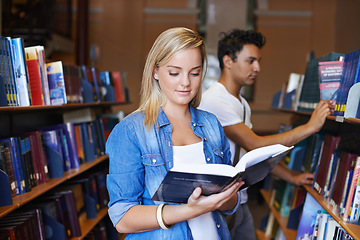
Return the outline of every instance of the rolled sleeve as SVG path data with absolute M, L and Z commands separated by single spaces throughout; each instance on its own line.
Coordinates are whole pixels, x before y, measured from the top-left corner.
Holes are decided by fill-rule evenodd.
M 237 193 L 238 199 L 237 197 L 237 202 L 236 206 L 231 210 L 221 212 L 226 215 L 230 215 L 236 212 L 237 209 L 241 203 L 240 191 L 238 191 Z

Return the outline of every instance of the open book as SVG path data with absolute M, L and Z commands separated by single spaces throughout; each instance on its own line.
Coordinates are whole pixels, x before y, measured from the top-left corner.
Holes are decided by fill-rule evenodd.
M 173 202 L 180 203 L 186 203 L 189 197 L 196 187 L 200 186 L 202 189 L 202 195 L 206 196 L 223 191 L 223 190 L 232 185 L 232 183 L 240 179 L 245 182 L 240 188 L 239 190 L 255 184 L 265 178 L 269 173 L 286 155 L 293 147 L 287 147 L 280 144 L 276 144 L 255 149 L 246 153 L 239 161 L 235 167 L 223 164 L 176 164 L 167 174 L 152 198 L 153 201 Z

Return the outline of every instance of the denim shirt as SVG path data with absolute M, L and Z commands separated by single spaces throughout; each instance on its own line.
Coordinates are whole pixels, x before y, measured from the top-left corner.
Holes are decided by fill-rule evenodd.
M 107 178 L 107 186 L 110 198 L 108 214 L 115 227 L 118 222 L 129 209 L 136 205 L 158 205 L 162 202 L 155 202 L 150 199 L 160 185 L 166 174 L 173 166 L 173 154 L 171 137 L 172 127 L 164 112 L 160 109 L 158 117 L 158 125 L 148 129 L 144 126 L 144 115 L 140 112 L 135 112 L 127 116 L 118 124 L 113 129 L 106 143 L 106 152 L 110 158 L 109 171 Z M 204 144 L 204 152 L 207 163 L 231 164 L 230 151 L 229 144 L 225 136 L 221 125 L 213 114 L 200 110 L 196 109 L 189 105 L 191 114 L 191 127 L 196 135 L 200 137 Z M 191 232 L 186 220 L 175 224 L 168 230 L 159 229 L 140 233 L 133 233 L 127 234 L 127 239 L 192 239 Z M 238 195 L 238 202 L 235 208 L 231 211 L 223 212 L 213 211 L 212 215 L 218 231 L 219 239 L 231 239 L 226 221 L 223 214 L 232 214 L 238 206 L 240 197 Z

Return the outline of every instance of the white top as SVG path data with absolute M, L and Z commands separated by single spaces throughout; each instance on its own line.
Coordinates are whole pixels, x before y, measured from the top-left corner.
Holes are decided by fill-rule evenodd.
M 216 81 L 209 89 L 204 92 L 202 96 L 202 100 L 198 108 L 212 113 L 217 117 L 223 127 L 234 125 L 243 122 L 251 129 L 252 128 L 251 119 L 251 110 L 249 105 L 247 101 L 239 94 L 241 102 L 235 97 L 228 92 L 224 85 Z M 233 141 L 228 138 L 229 143 L 230 147 L 232 162 L 235 154 L 236 145 Z M 246 203 L 248 197 L 245 189 L 241 191 L 241 204 Z M 239 160 L 247 151 L 241 148 L 239 156 Z
M 218 236 L 215 223 L 212 216 L 211 212 L 209 212 L 192 219 L 187 220 L 189 226 L 191 230 L 192 234 L 194 240 L 219 240 Z M 173 146 L 173 158 L 174 166 L 179 163 L 191 165 L 192 164 L 206 164 L 205 156 L 203 150 L 203 142 L 201 142 L 184 146 Z

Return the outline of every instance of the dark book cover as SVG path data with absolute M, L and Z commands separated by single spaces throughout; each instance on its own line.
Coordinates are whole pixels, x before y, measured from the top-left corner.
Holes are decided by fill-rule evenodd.
M 326 181 L 328 174 L 329 171 L 331 171 L 330 166 L 331 159 L 333 158 L 335 153 L 337 149 L 338 144 L 340 140 L 340 136 L 334 136 L 329 134 L 325 134 L 324 142 L 320 160 L 314 183 L 314 189 L 321 195 L 325 194 L 324 193 Z
M 69 223 L 69 227 L 71 232 L 71 237 L 77 237 L 81 236 L 81 231 L 80 227 L 79 218 L 77 212 L 76 204 L 74 195 L 72 191 L 62 191 L 57 194 L 63 195 L 66 206 L 66 209 L 62 209 L 66 211 L 67 212 L 63 215 L 68 218 L 64 220 Z
M 305 172 L 315 173 L 316 167 L 318 163 L 321 152 L 325 134 L 318 132 L 319 133 L 315 133 L 309 137 L 306 146 L 306 150 L 304 158 L 304 162 L 303 166 L 302 171 Z
M 28 132 L 30 139 L 30 143 L 32 150 L 33 148 L 33 153 L 35 158 L 38 169 L 39 177 L 39 181 L 40 183 L 44 183 L 48 182 L 49 178 L 48 166 L 44 147 L 42 137 L 42 133 L 43 132 L 39 131 Z
M 8 56 L 8 52 L 7 41 L 6 37 L 0 36 L 1 52 L 1 60 L 2 74 L 4 82 L 5 82 L 6 96 L 8 104 L 6 105 L 11 106 L 16 106 L 16 105 L 13 99 L 13 91 L 11 81 L 11 77 L 10 70 L 11 72 L 10 65 Z
M 186 166 L 182 166 L 181 171 L 172 170 L 168 172 L 152 198 L 153 201 L 173 202 L 182 203 L 186 203 L 189 197 L 197 186 L 202 188 L 202 195 L 208 196 L 209 195 L 221 192 L 228 187 L 234 182 L 240 179 L 245 182 L 239 189 L 243 189 L 256 183 L 264 179 L 275 166 L 277 164 L 281 161 L 292 148 L 291 146 L 290 148 L 277 144 L 253 150 L 245 154 L 239 162 L 237 166 L 237 169 L 229 165 L 217 164 L 198 165 L 198 170 L 203 172 L 199 173 L 189 172 L 184 172 L 190 167 Z M 220 168 L 229 168 L 229 172 L 232 171 L 231 175 L 222 174 L 222 175 L 217 174 Z M 205 173 L 204 171 L 207 167 L 209 171 L 214 170 L 211 172 Z M 195 169 L 194 165 L 191 169 Z
M 355 166 L 356 160 L 358 155 L 356 154 L 345 152 L 341 152 L 340 157 L 339 166 L 334 184 L 330 200 L 330 204 L 338 210 L 335 211 L 339 211 L 341 200 L 343 193 L 344 186 L 348 185 L 344 182 L 346 181 L 347 173 L 353 170 Z

